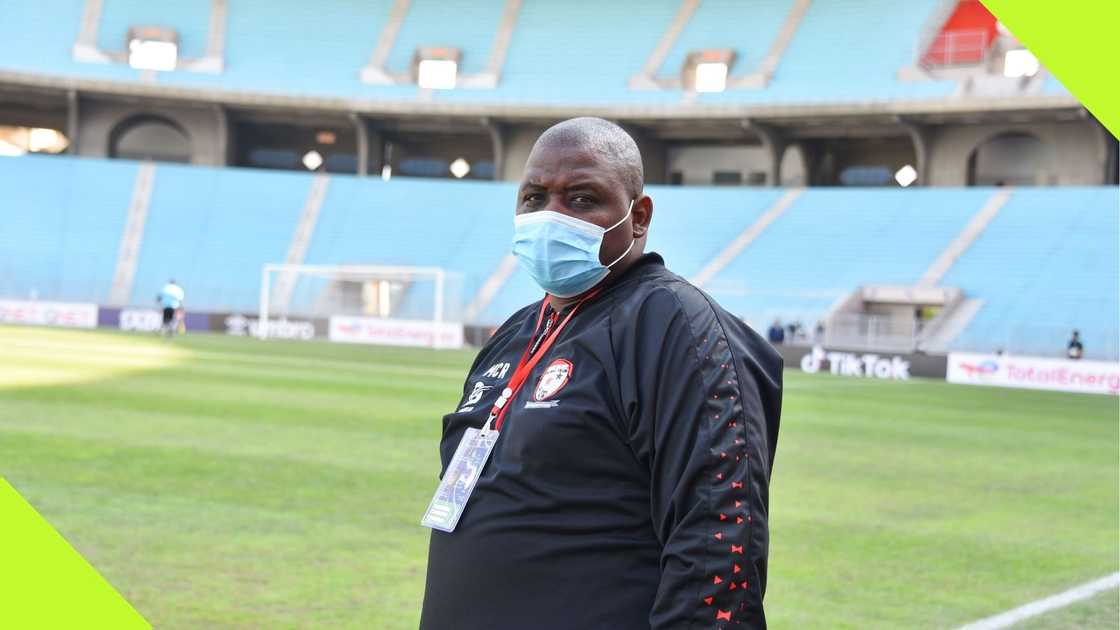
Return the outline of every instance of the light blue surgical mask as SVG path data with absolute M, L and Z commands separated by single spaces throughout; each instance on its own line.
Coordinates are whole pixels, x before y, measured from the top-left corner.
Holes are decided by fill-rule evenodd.
M 580 295 L 594 287 L 608 275 L 610 268 L 624 258 L 633 249 L 634 239 L 624 252 L 605 267 L 600 261 L 600 251 L 604 235 L 625 222 L 631 214 L 634 201 L 631 200 L 627 213 L 620 221 L 607 228 L 553 211 L 537 211 L 515 216 L 512 251 L 522 266 L 542 289 L 554 296 L 564 298 Z

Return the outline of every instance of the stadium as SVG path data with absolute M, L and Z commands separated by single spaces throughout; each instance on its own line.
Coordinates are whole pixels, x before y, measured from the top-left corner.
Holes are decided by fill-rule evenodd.
M 772 477 L 767 617 L 774 628 L 1110 628 L 1119 616 L 1120 160 L 1116 136 L 979 0 L 558 1 L 538 0 L 205 1 L 7 0 L 0 9 L 0 353 L 0 474 L 154 627 L 417 627 L 430 532 L 418 524 L 440 475 L 440 420 L 470 391 L 464 380 L 476 354 L 506 319 L 543 293 L 510 250 L 519 185 L 536 138 L 560 120 L 591 115 L 618 123 L 637 142 L 654 211 L 647 251 L 772 342 L 786 364 L 782 425 Z M 172 335 L 155 299 L 170 278 L 183 290 Z

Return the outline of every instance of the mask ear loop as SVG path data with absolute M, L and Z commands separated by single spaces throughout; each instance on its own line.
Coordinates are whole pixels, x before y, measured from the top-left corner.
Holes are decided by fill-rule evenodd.
M 637 239 L 632 238 L 631 243 L 622 254 L 605 267 L 609 269 L 628 255 L 632 249 Z M 620 221 L 605 230 L 604 233 L 611 230 L 620 225 L 628 219 L 632 212 L 632 208 L 635 200 L 631 199 L 627 213 Z
M 626 214 L 622 219 L 604 230 L 604 233 L 608 232 L 613 229 L 617 227 L 627 220 L 631 214 L 634 201 L 636 200 L 632 199 L 629 205 L 628 210 Z

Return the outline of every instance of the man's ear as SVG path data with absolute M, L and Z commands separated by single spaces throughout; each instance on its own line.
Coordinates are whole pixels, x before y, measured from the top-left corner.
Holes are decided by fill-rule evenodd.
M 653 203 L 651 198 L 646 195 L 641 195 L 634 203 L 632 215 L 633 234 L 634 238 L 640 238 L 646 235 L 648 232 L 653 213 Z

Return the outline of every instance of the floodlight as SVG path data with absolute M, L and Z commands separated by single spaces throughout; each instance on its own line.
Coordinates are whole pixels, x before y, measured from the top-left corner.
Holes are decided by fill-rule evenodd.
M 32 152 L 43 152 L 58 153 L 65 149 L 68 143 L 65 137 L 59 132 L 53 129 L 43 128 L 31 128 L 28 135 L 28 150 Z
M 709 93 L 722 92 L 727 88 L 729 74 L 737 56 L 733 49 L 703 49 L 689 52 L 685 58 L 681 73 L 681 85 L 687 91 L 702 93 Z
M 173 40 L 141 37 L 138 30 L 132 30 L 129 39 L 129 65 L 139 70 L 154 70 L 167 72 L 174 70 L 179 58 L 179 45 Z
M 420 59 L 418 66 L 417 82 L 420 88 L 427 89 L 455 89 L 458 63 L 454 60 L 444 59 Z
M 452 162 L 449 169 L 453 176 L 460 179 L 466 176 L 470 171 L 470 164 L 464 159 L 460 157 Z
M 903 187 L 908 187 L 916 181 L 918 177 L 916 169 L 908 164 L 901 168 L 895 173 L 894 177 L 898 184 Z
M 700 63 L 695 66 L 695 83 L 694 88 L 696 92 L 706 92 L 708 93 L 725 91 L 726 85 L 728 69 L 727 64 L 722 62 L 715 62 L 711 63 Z
M 1004 76 L 1009 78 L 1028 77 L 1034 76 L 1038 71 L 1040 67 L 1039 61 L 1029 50 L 1023 49 L 1014 49 L 1006 52 L 1004 63 Z
M 311 150 L 304 155 L 301 161 L 308 170 L 315 171 L 323 164 L 324 160 L 321 154 L 315 150 Z

